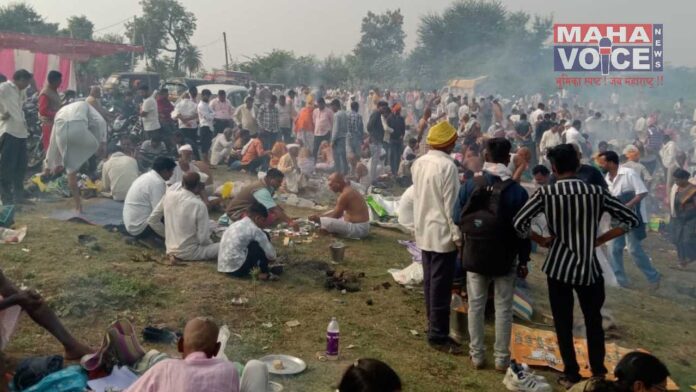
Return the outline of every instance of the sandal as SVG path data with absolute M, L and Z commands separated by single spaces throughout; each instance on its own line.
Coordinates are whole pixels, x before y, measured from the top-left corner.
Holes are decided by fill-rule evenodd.
M 429 345 L 434 349 L 441 352 L 452 355 L 456 356 L 460 356 L 464 354 L 464 353 L 460 345 L 449 339 L 441 343 L 437 342 L 429 341 Z
M 573 386 L 579 382 L 579 380 L 577 381 L 572 381 L 568 376 L 562 375 L 557 379 L 557 383 L 567 390 L 570 390 Z
M 258 278 L 261 281 L 278 281 L 279 279 L 280 278 L 272 273 L 263 274 L 265 273 L 259 273 Z

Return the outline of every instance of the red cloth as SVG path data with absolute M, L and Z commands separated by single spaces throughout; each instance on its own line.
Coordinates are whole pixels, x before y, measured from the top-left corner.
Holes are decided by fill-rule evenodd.
M 159 116 L 160 123 L 168 123 L 172 122 L 171 114 L 174 109 L 174 107 L 167 97 L 157 96 L 157 104 Z
M 50 123 L 45 123 L 41 125 L 42 131 L 42 144 L 44 151 L 48 150 L 53 123 L 53 119 L 58 111 L 51 108 L 50 98 L 43 94 L 39 96 L 38 102 L 39 110 L 39 114 L 44 117 L 52 119 Z

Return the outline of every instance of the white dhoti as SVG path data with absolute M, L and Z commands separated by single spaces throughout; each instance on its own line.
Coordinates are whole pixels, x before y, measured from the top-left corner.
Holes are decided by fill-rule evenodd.
M 343 237 L 355 239 L 361 239 L 367 237 L 369 234 L 369 229 L 370 225 L 369 222 L 355 223 L 346 222 L 342 219 L 337 219 L 326 217 L 321 217 L 320 220 L 321 228 L 332 234 L 336 234 Z
M 263 362 L 256 360 L 250 360 L 244 368 L 240 381 L 240 392 L 251 392 L 266 391 L 270 390 L 269 383 L 269 374 L 267 366 Z
M 99 146 L 99 142 L 89 130 L 87 121 L 70 121 L 56 120 L 53 127 L 46 159 L 47 167 L 53 169 L 62 165 L 69 174 L 78 171 L 83 164 L 93 155 L 97 152 Z
M 305 175 L 295 171 L 285 174 L 284 180 L 285 178 L 285 187 L 288 192 L 294 193 L 298 193 L 300 189 L 307 186 L 307 179 Z
M 169 252 L 171 254 L 182 260 L 189 261 L 199 261 L 206 260 L 217 259 L 219 248 L 219 243 L 213 243 L 206 245 L 200 245 L 194 248 L 187 248 L 183 250 L 180 250 Z

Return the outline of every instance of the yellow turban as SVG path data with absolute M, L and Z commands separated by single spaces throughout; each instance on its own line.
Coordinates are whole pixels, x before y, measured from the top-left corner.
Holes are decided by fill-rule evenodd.
M 427 144 L 434 148 L 439 148 L 447 146 L 456 141 L 457 135 L 455 128 L 447 121 L 441 121 L 435 125 L 430 128 L 426 141 L 427 141 Z
M 314 96 L 312 94 L 308 94 L 306 98 L 306 106 L 308 107 L 312 107 L 314 104 Z

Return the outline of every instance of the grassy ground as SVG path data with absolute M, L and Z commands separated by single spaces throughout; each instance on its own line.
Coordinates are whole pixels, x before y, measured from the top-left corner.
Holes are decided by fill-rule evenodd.
M 465 357 L 450 357 L 429 349 L 424 339 L 425 321 L 422 292 L 395 286 L 384 288 L 381 283 L 394 283 L 386 269 L 406 266 L 411 262 L 408 253 L 396 241 L 407 236 L 387 230 L 375 229 L 369 240 L 349 241 L 345 261 L 338 265 L 331 264 L 328 246 L 333 239 L 324 237 L 307 244 L 285 247 L 276 239 L 280 255 L 287 265 L 281 282 L 265 283 L 229 278 L 216 272 L 215 263 L 191 263 L 182 267 L 168 267 L 152 261 L 162 255 L 142 248 L 127 245 L 118 234 L 82 224 L 58 222 L 46 217 L 53 208 L 70 206 L 66 200 L 52 203 L 41 203 L 18 214 L 16 221 L 30 228 L 25 241 L 19 245 L 0 245 L 0 258 L 5 274 L 15 281 L 40 290 L 75 335 L 95 346 L 99 344 L 105 327 L 116 318 L 129 318 L 138 331 L 148 325 L 163 325 L 180 330 L 192 316 L 207 315 L 230 327 L 233 334 L 227 349 L 229 358 L 242 361 L 273 353 L 283 353 L 298 356 L 307 362 L 308 370 L 299 376 L 277 380 L 289 391 L 330 391 L 340 378 L 343 369 L 359 357 L 377 357 L 392 365 L 401 376 L 407 391 L 500 391 L 502 375 L 492 370 L 474 371 Z M 683 272 L 670 269 L 676 258 L 671 246 L 659 237 L 652 234 L 648 240 L 651 255 L 665 277 L 659 292 L 650 292 L 628 257 L 627 268 L 636 285 L 636 290 L 608 289 L 607 306 L 619 327 L 610 335 L 624 347 L 640 347 L 653 352 L 665 361 L 683 391 L 696 382 L 696 332 L 692 329 L 696 322 L 696 271 Z M 60 345 L 49 335 L 24 317 L 6 352 L 12 359 L 60 352 Z M 325 269 L 365 273 L 361 292 L 344 294 L 324 289 Z M 315 355 L 325 348 L 325 329 L 332 315 L 338 317 L 341 329 L 342 359 L 336 362 L 321 362 Z M 534 255 L 534 267 L 529 280 L 537 314 L 535 321 L 543 322 L 540 313 L 549 313 L 543 274 L 538 271 L 543 256 Z M 80 246 L 76 240 L 79 233 L 96 236 L 102 249 L 97 251 Z M 232 305 L 231 299 L 239 296 L 250 298 L 245 306 Z M 488 347 L 492 346 L 493 329 L 490 322 L 487 331 Z M 149 346 L 173 354 L 175 346 Z M 289 208 L 295 216 L 307 215 L 313 212 Z M 284 325 L 289 320 L 298 320 L 301 325 L 292 329 Z M 228 173 L 217 172 L 215 178 L 230 177 Z

